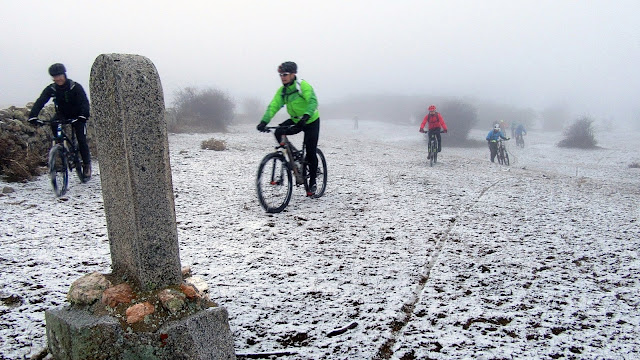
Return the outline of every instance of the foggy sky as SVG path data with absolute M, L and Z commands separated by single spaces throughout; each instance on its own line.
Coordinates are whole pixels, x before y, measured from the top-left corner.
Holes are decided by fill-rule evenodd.
M 221 88 L 238 100 L 252 96 L 267 102 L 280 84 L 275 68 L 283 61 L 292 60 L 299 64 L 299 76 L 313 84 L 321 104 L 363 93 L 378 93 L 470 96 L 485 100 L 540 110 L 553 103 L 567 102 L 574 112 L 624 122 L 640 118 L 640 38 L 640 1 L 530 1 L 526 0 L 484 1 L 420 1 L 342 0 L 293 1 L 209 0 L 68 1 L 2 0 L 0 4 L 0 67 L 4 75 L 0 92 L 0 106 L 22 105 L 35 100 L 46 84 L 51 82 L 46 69 L 55 61 L 67 65 L 68 75 L 89 90 L 89 72 L 95 58 L 102 53 L 136 53 L 150 58 L 157 67 L 169 106 L 176 90 L 188 86 Z

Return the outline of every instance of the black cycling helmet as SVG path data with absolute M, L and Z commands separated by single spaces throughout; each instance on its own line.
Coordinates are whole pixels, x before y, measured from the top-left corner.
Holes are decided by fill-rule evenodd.
M 64 74 L 66 74 L 66 69 L 64 65 L 60 63 L 56 63 L 52 65 L 51 65 L 48 70 L 50 75 L 53 76 Z
M 295 62 L 287 61 L 279 65 L 278 70 L 279 73 L 297 73 L 297 66 Z

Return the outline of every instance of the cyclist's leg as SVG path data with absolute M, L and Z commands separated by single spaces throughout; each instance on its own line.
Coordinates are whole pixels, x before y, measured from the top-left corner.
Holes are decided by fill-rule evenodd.
M 281 129 L 276 129 L 274 133 L 277 142 L 281 144 L 281 136 L 284 135 L 290 135 L 290 134 L 290 133 Z M 288 119 L 278 125 L 281 126 L 289 126 L 294 124 L 294 122 L 290 119 Z M 292 135 L 293 134 L 298 133 L 293 131 Z
M 79 121 L 75 121 L 72 125 L 75 132 L 79 150 L 84 164 L 91 164 L 91 157 L 89 148 L 86 137 L 86 123 Z
M 309 165 L 309 176 L 310 174 L 309 185 L 310 187 L 316 184 L 316 179 L 318 164 L 316 153 L 317 146 L 319 135 L 319 127 L 320 117 L 318 119 L 304 128 L 304 142 L 306 149 L 306 160 Z
M 490 142 L 489 144 L 490 152 L 490 156 L 491 162 L 494 162 L 495 158 L 497 154 L 497 143 L 493 142 Z
M 440 152 L 441 152 L 441 132 L 440 134 L 441 129 L 439 128 L 438 128 L 434 129 L 434 130 L 437 141 L 437 147 L 438 147 L 437 151 Z

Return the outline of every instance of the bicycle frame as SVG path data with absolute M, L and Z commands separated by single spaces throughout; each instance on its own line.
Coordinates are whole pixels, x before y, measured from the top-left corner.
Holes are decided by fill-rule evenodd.
M 304 183 L 302 176 L 302 169 L 306 163 L 305 155 L 306 147 L 304 142 L 302 146 L 302 150 L 297 150 L 293 144 L 288 138 L 287 135 L 282 135 L 282 139 L 280 143 L 274 148 L 278 151 L 284 154 L 287 161 L 287 165 L 293 172 L 296 179 L 296 186 L 303 185 Z M 268 130 L 275 129 L 278 127 L 267 127 Z

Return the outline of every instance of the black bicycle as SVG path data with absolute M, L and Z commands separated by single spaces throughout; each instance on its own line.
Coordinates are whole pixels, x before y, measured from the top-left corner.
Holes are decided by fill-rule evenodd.
M 316 191 L 312 192 L 309 185 L 310 174 L 309 165 L 305 159 L 305 146 L 303 145 L 302 150 L 297 150 L 284 134 L 283 142 L 275 147 L 276 151 L 265 156 L 259 166 L 256 179 L 257 194 L 261 205 L 267 213 L 278 213 L 285 209 L 291 199 L 294 179 L 296 186 L 303 185 L 308 195 L 313 198 L 320 198 L 326 190 L 327 174 L 327 167 L 325 157 L 320 149 L 315 150 L 318 161 L 318 167 L 316 177 Z M 266 127 L 267 132 L 281 127 Z
M 498 139 L 497 152 L 497 156 L 499 164 L 504 165 L 509 165 L 509 155 L 505 145 L 503 139 Z
M 88 179 L 84 175 L 75 132 L 71 128 L 71 137 L 69 138 L 64 131 L 64 125 L 71 124 L 78 119 L 70 119 L 40 120 L 36 122 L 41 125 L 48 124 L 52 124 L 56 129 L 53 135 L 53 145 L 49 152 L 48 165 L 51 182 L 55 194 L 59 197 L 65 194 L 68 188 L 69 170 L 75 169 L 77 175 L 81 182 L 85 183 Z
M 438 146 L 438 140 L 435 131 L 431 131 L 427 133 L 429 138 L 428 141 L 428 158 L 430 161 L 430 166 L 433 166 L 436 162 L 437 164 Z M 441 134 L 445 131 L 440 131 Z
M 524 141 L 523 134 L 517 134 L 515 135 L 516 141 L 516 145 L 522 148 L 524 148 Z

